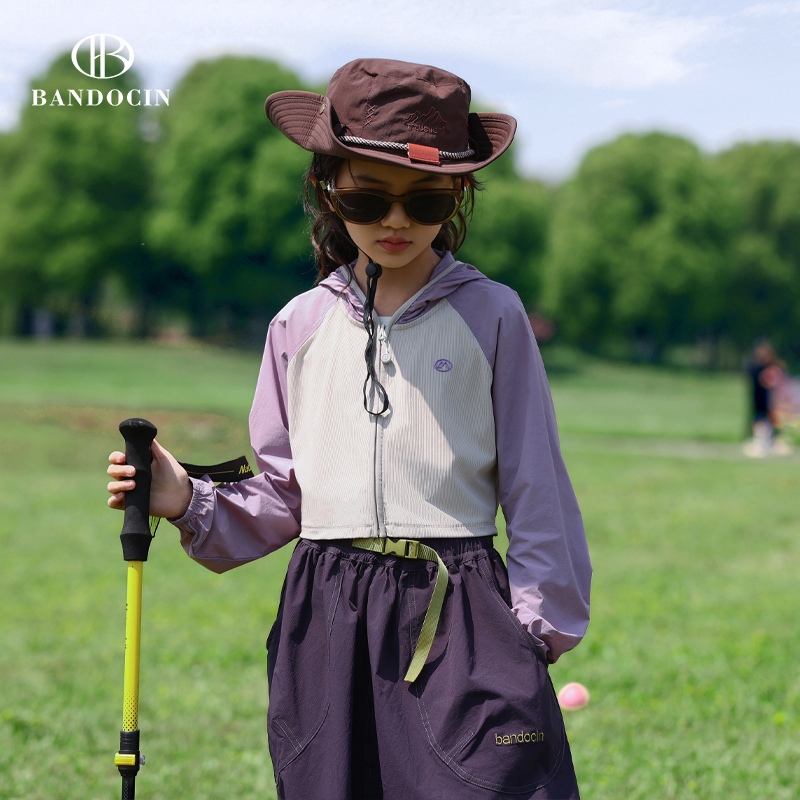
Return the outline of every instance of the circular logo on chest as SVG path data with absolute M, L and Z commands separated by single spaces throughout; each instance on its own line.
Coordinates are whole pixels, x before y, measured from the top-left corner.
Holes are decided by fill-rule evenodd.
M 453 365 L 449 360 L 445 359 L 440 359 L 435 362 L 434 366 L 436 370 L 442 372 L 446 372 L 450 370 Z

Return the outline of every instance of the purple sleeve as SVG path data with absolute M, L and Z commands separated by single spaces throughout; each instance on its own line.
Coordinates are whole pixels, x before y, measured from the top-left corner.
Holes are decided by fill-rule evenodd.
M 553 404 L 541 356 L 523 305 L 515 292 L 487 281 L 489 288 L 477 287 L 458 304 L 494 370 L 492 392 L 495 419 L 498 468 L 498 499 L 504 513 L 509 541 L 507 560 L 513 610 L 539 644 L 550 664 L 581 641 L 589 623 L 589 597 L 592 571 L 581 513 L 561 454 Z M 501 295 L 491 303 L 485 292 Z M 498 314 L 486 314 L 487 307 L 498 308 Z M 471 314 L 467 306 L 474 302 L 476 308 Z
M 260 475 L 235 483 L 223 483 L 216 487 L 207 479 L 193 480 L 193 497 L 187 513 L 179 520 L 169 520 L 181 530 L 181 542 L 189 556 L 213 571 L 222 572 L 271 553 L 299 535 L 301 516 L 301 493 L 295 477 L 288 429 L 286 376 L 289 359 L 300 345 L 316 328 L 332 303 L 331 295 L 321 290 L 314 290 L 293 300 L 271 323 L 267 339 L 250 418 L 251 443 Z

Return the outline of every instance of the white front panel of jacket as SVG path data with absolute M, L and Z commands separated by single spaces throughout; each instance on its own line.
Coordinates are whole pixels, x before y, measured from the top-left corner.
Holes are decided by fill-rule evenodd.
M 391 327 L 385 347 L 392 359 L 387 363 L 376 358 L 376 371 L 389 396 L 390 408 L 381 418 L 367 414 L 363 406 L 365 329 L 349 315 L 341 299 L 328 313 L 325 320 L 289 362 L 287 380 L 289 427 L 295 472 L 302 494 L 302 536 L 310 538 L 481 536 L 496 533 L 496 447 L 491 395 L 492 373 L 481 348 L 461 316 L 443 299 L 416 321 Z

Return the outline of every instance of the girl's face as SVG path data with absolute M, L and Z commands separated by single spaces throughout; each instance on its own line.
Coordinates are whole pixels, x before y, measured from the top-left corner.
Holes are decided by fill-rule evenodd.
M 345 227 L 352 240 L 363 253 L 359 254 L 359 263 L 366 262 L 363 252 L 384 268 L 393 269 L 404 267 L 420 259 L 426 259 L 433 253 L 431 246 L 443 225 L 423 225 L 412 220 L 408 217 L 401 203 L 395 201 L 385 217 L 378 222 L 365 225 L 357 224 L 344 220 Z M 451 176 L 426 173 L 400 166 L 355 160 L 343 163 L 337 174 L 335 184 L 337 188 L 355 187 L 376 189 L 396 195 L 427 189 L 454 189 L 456 179 Z

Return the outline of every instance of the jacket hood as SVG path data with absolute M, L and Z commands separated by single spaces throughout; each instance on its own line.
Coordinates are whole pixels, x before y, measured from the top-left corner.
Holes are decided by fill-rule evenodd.
M 392 324 L 410 322 L 425 313 L 433 304 L 457 290 L 463 284 L 477 280 L 490 280 L 474 266 L 456 260 L 450 251 L 445 251 L 440 262 L 436 266 L 427 284 L 399 309 L 400 315 L 393 315 Z M 355 261 L 350 264 L 341 266 L 318 285 L 340 296 L 347 302 L 349 313 L 358 321 L 362 320 L 365 297 L 357 283 L 353 271 Z

